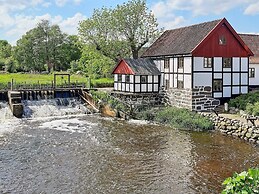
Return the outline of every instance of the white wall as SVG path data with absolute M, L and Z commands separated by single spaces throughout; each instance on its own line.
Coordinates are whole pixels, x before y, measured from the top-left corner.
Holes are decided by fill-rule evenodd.
M 194 75 L 193 80 L 194 80 L 193 83 L 193 87 L 198 86 L 211 86 L 212 88 L 212 73 L 207 72 L 205 73 L 193 73 L 193 77 Z
M 240 58 L 236 57 L 233 57 L 232 62 L 232 70 L 235 71 L 240 71 Z
M 214 63 L 213 68 L 214 66 L 214 71 L 222 71 L 222 58 L 220 57 L 215 57 L 214 59 Z
M 192 86 L 191 81 L 192 83 L 191 75 L 184 75 L 184 88 L 192 89 L 191 88 Z
M 249 85 L 254 86 L 258 86 L 259 88 L 259 64 L 249 64 L 250 69 L 251 68 L 255 68 L 255 77 L 253 78 L 249 78 Z
M 248 58 L 241 58 L 241 71 L 248 71 Z
M 184 57 L 184 73 L 191 73 L 192 59 L 191 57 Z

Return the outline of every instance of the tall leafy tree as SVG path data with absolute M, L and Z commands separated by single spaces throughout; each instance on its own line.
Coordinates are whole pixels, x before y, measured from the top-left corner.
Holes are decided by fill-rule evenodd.
M 131 0 L 126 3 L 117 6 L 117 8 L 113 11 L 116 27 L 116 29 L 127 42 L 129 46 L 132 53 L 132 58 L 138 58 L 139 52 L 142 47 L 148 43 L 154 41 L 160 34 L 162 30 L 158 28 L 158 24 L 152 12 L 148 10 L 145 0 Z
M 74 49 L 75 46 L 72 39 L 66 34 L 61 31 L 58 25 L 50 25 L 49 21 L 43 19 L 37 26 L 26 33 L 21 39 L 17 41 L 16 52 L 15 56 L 18 61 L 22 66 L 25 71 L 33 70 L 36 71 L 42 71 L 46 69 L 46 66 L 49 72 L 52 68 L 55 70 L 66 70 L 69 66 L 71 60 L 76 60 L 73 58 L 79 59 L 81 56 L 71 57 L 73 55 L 67 50 Z M 76 52 L 80 52 L 79 48 Z
M 88 45 L 92 45 L 100 52 L 105 56 L 110 58 L 116 61 L 120 58 L 124 56 L 129 56 L 129 50 L 127 46 L 127 42 L 121 38 L 119 32 L 115 30 L 113 10 L 106 8 L 100 9 L 95 9 L 93 13 L 92 17 L 80 22 L 79 26 L 79 30 L 80 40 Z
M 134 58 L 138 58 L 138 54 L 141 48 L 149 42 L 151 42 L 156 38 L 157 38 L 161 31 L 158 27 L 158 25 L 154 16 L 147 8 L 145 0 L 132 0 L 128 2 L 118 6 L 114 9 L 103 8 L 94 10 L 93 16 L 83 21 L 79 25 L 79 34 L 82 42 L 94 45 L 97 50 L 101 51 L 104 55 L 109 57 L 116 61 L 120 58 L 125 57 L 131 56 Z
M 12 53 L 13 55 L 13 50 L 12 46 L 7 42 L 9 41 L 4 40 L 0 40 L 0 70 L 5 70 L 11 72 L 15 72 L 17 69 L 17 61 L 13 58 Z

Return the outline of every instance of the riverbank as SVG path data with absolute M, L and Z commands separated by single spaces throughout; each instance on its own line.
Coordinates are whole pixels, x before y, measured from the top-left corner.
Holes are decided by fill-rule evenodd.
M 241 139 L 254 143 L 259 144 L 259 126 L 257 125 L 253 125 L 246 122 L 244 118 L 238 117 L 237 115 L 227 114 L 217 115 L 214 113 L 199 113 L 203 116 L 210 119 L 214 124 L 214 129 L 219 131 L 225 134 L 240 138 Z

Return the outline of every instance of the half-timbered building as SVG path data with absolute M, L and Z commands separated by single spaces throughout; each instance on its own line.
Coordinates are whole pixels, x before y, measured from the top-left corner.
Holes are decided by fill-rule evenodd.
M 249 85 L 250 89 L 258 89 L 259 87 L 259 35 L 251 34 L 239 34 L 240 36 L 249 48 L 250 48 L 254 55 L 249 58 Z
M 157 93 L 159 92 L 160 82 L 160 77 L 161 73 L 158 69 L 154 61 L 148 58 L 141 58 L 139 59 L 124 59 L 119 62 L 114 69 L 112 73 L 114 74 L 114 90 L 119 92 L 136 93 Z
M 219 103 L 213 99 L 218 99 L 222 100 L 230 97 L 248 92 L 249 82 L 249 57 L 253 55 L 252 51 L 248 47 L 225 18 L 224 19 L 212 21 L 186 27 L 165 31 L 145 52 L 142 57 L 152 59 L 161 73 L 160 86 L 164 86 L 167 92 L 172 105 L 183 107 L 193 110 L 204 110 L 211 109 Z

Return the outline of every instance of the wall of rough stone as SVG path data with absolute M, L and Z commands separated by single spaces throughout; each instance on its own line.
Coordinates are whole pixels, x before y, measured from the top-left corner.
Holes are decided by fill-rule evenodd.
M 239 120 L 227 118 L 215 115 L 214 113 L 203 113 L 201 112 L 202 115 L 209 118 L 212 122 L 213 120 L 215 130 L 217 130 L 228 135 L 234 136 L 245 140 L 254 143 L 259 144 L 259 126 L 254 126 L 247 124 L 249 123 L 244 123 Z
M 172 88 L 168 90 L 166 95 L 165 98 L 167 98 L 168 104 L 176 107 L 185 108 L 191 110 L 192 110 L 192 90 L 190 89 L 186 89 Z
M 186 89 L 172 88 L 167 91 L 167 93 L 166 98 L 167 98 L 170 105 L 183 108 L 186 108 L 190 110 L 199 111 L 209 111 L 214 110 L 219 104 L 220 106 L 220 101 L 216 99 L 212 98 L 212 88 L 209 86 L 199 86 L 201 87 L 196 87 L 192 89 Z

